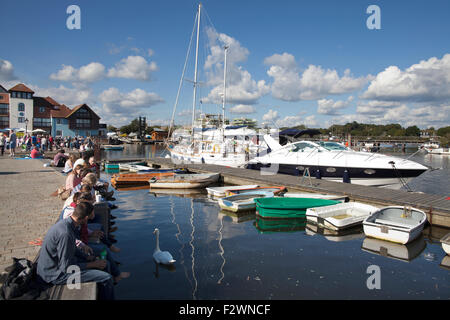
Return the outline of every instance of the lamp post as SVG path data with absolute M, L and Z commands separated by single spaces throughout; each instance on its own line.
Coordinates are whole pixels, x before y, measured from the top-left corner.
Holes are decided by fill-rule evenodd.
M 26 127 L 25 136 L 27 133 L 27 126 L 29 121 L 27 118 L 24 120 Z

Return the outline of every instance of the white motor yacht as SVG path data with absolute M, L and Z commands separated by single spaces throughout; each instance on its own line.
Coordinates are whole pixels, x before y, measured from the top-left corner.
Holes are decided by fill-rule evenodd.
M 296 141 L 282 146 L 273 138 L 269 135 L 265 135 L 264 139 L 270 148 L 270 152 L 263 156 L 257 157 L 249 161 L 247 168 L 261 170 L 266 174 L 281 173 L 295 175 L 303 175 L 307 169 L 311 177 L 317 177 L 334 181 L 343 182 L 344 179 L 352 183 L 371 186 L 388 186 L 392 188 L 400 187 L 409 181 L 425 172 L 428 168 L 416 162 L 402 158 L 380 154 L 354 151 L 338 143 L 330 142 Z

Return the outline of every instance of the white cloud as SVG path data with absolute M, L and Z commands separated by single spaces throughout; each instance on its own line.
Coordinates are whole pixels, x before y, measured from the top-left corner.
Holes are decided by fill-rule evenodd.
M 230 113 L 239 114 L 247 114 L 256 113 L 256 110 L 254 106 L 248 105 L 239 104 L 229 109 Z
M 279 119 L 279 116 L 278 111 L 277 111 L 270 109 L 267 113 L 263 115 L 263 121 L 267 121 L 271 122 Z
M 93 93 L 92 89 L 84 87 L 69 88 L 62 85 L 58 87 L 43 88 L 36 86 L 32 85 L 29 87 L 35 91 L 35 96 L 39 96 L 44 97 L 50 96 L 51 97 L 61 104 L 65 104 L 67 106 L 71 108 L 77 105 L 85 103 L 92 107 L 95 102 L 95 97 Z
M 349 69 L 345 70 L 343 75 L 339 76 L 336 70 L 324 69 L 320 66 L 310 65 L 302 73 L 297 66 L 293 55 L 286 53 L 281 54 L 275 54 L 265 59 L 265 64 L 270 66 L 267 74 L 274 79 L 271 88 L 273 97 L 286 101 L 314 100 L 326 97 L 327 95 L 348 93 L 362 89 L 373 76 L 369 76 L 356 78 L 352 76 Z
M 285 118 L 277 120 L 276 123 L 278 127 L 293 127 L 301 125 L 304 125 L 309 128 L 314 127 L 318 125 L 315 115 L 311 115 L 306 117 L 302 114 L 291 116 L 286 116 Z
M 130 121 L 139 116 L 141 116 L 145 109 L 163 102 L 165 101 L 160 96 L 155 93 L 146 91 L 139 88 L 127 93 L 120 92 L 118 88 L 111 87 L 100 94 L 98 98 L 102 104 L 101 112 L 102 116 L 113 121 L 117 124 L 119 120 L 122 124 Z
M 207 103 L 222 104 L 223 94 L 224 62 L 225 57 L 224 46 L 228 46 L 227 61 L 227 79 L 226 102 L 233 104 L 242 104 L 249 105 L 256 104 L 260 98 L 270 92 L 270 87 L 262 80 L 257 81 L 253 79 L 250 73 L 237 64 L 247 60 L 249 53 L 248 49 L 244 48 L 237 40 L 223 33 L 218 33 L 212 29 L 208 29 L 207 32 L 211 52 L 206 59 L 204 66 L 207 79 L 207 84 L 214 87 L 206 97 L 202 98 L 203 103 Z
M 429 102 L 441 102 L 450 100 L 450 54 L 445 54 L 441 60 L 435 57 L 420 62 L 411 66 L 403 71 L 396 66 L 391 66 L 380 72 L 370 84 L 367 90 L 361 97 L 367 99 L 390 101 Z
M 347 108 L 353 100 L 353 96 L 350 96 L 347 100 L 343 100 L 335 101 L 331 99 L 321 99 L 317 101 L 318 103 L 318 107 L 317 111 L 319 114 L 330 115 L 335 115 L 339 114 L 339 110 Z
M 17 78 L 14 74 L 14 68 L 11 62 L 7 60 L 0 59 L 0 81 L 11 81 L 17 79 Z
M 77 69 L 72 66 L 68 65 L 63 65 L 61 69 L 57 72 L 50 75 L 50 79 L 60 81 L 69 81 L 74 83 L 81 82 L 94 82 L 102 79 L 105 75 L 105 67 L 101 63 L 95 62 L 90 63 L 90 64 L 80 67 L 80 69 Z
M 147 62 L 146 59 L 141 56 L 129 56 L 123 59 L 119 62 L 113 67 L 108 70 L 108 77 L 113 77 L 131 79 L 141 80 L 146 81 L 151 80 L 152 73 L 158 70 L 157 64 L 154 62 Z

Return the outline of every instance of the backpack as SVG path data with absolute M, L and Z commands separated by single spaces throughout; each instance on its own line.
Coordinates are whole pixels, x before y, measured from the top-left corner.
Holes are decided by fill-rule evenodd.
M 34 263 L 29 260 L 13 258 L 13 264 L 5 269 L 8 273 L 4 282 L 0 290 L 0 300 L 32 300 L 37 298 L 41 295 L 41 290 L 35 281 L 36 275 L 37 263 Z

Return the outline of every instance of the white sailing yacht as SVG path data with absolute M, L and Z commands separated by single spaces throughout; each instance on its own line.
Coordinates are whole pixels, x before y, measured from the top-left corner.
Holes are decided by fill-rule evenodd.
M 194 78 L 193 83 L 193 88 L 192 123 L 190 136 L 187 140 L 185 135 L 178 144 L 169 144 L 168 149 L 173 163 L 200 163 L 213 164 L 234 167 L 240 167 L 245 165 L 248 161 L 254 157 L 264 154 L 267 149 L 267 145 L 262 137 L 265 132 L 259 132 L 244 125 L 240 126 L 236 126 L 226 125 L 225 117 L 225 113 L 227 74 L 227 55 L 229 46 L 224 47 L 225 58 L 224 61 L 224 71 L 222 109 L 222 114 L 214 123 L 207 115 L 202 114 L 197 122 L 196 119 L 197 89 L 199 84 L 198 77 L 198 66 L 200 23 L 202 6 L 200 3 L 196 18 L 197 29 Z M 187 56 L 175 104 L 169 131 L 170 134 L 172 130 L 175 112 L 179 97 L 181 86 L 186 68 Z M 175 134 L 171 137 L 174 138 Z

